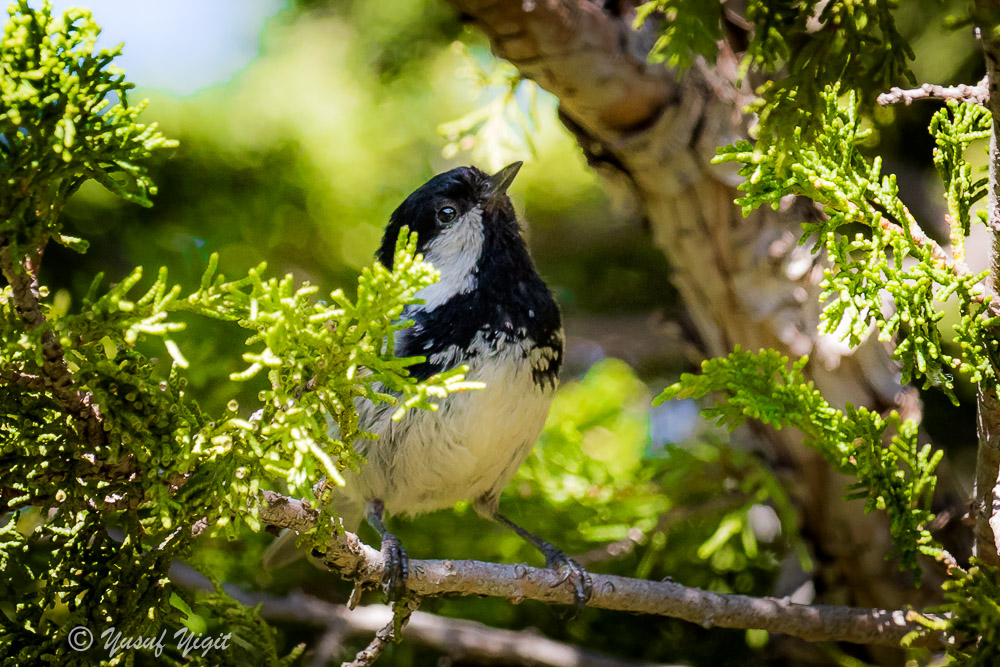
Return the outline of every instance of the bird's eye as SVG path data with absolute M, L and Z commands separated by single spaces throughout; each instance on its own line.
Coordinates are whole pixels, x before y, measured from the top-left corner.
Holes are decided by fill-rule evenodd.
M 457 212 L 455 208 L 450 206 L 445 206 L 440 209 L 437 214 L 437 219 L 442 223 L 447 223 L 453 221 L 457 215 Z

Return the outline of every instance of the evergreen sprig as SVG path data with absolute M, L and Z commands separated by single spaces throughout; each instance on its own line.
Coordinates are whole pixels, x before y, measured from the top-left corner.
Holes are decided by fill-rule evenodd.
M 783 149 L 796 144 L 798 136 L 820 134 L 819 120 L 802 111 L 822 107 L 821 96 L 826 87 L 839 83 L 846 90 L 862 91 L 864 100 L 870 99 L 869 93 L 884 90 L 902 80 L 915 81 L 908 63 L 914 56 L 911 48 L 896 26 L 893 14 L 899 0 L 830 1 L 748 0 L 743 17 L 752 27 L 748 32 L 748 42 L 741 66 L 744 75 L 752 70 L 774 76 L 757 89 L 758 99 L 752 106 L 758 117 L 758 135 L 763 144 L 776 143 Z M 698 55 L 714 63 L 723 36 L 723 2 L 691 0 L 650 0 L 637 9 L 636 28 L 652 18 L 656 18 L 659 37 L 650 54 L 650 60 L 685 69 L 693 65 Z
M 992 120 L 989 112 L 984 106 L 952 102 L 935 113 L 929 127 L 936 144 L 933 154 L 934 165 L 944 185 L 951 233 L 952 250 L 958 262 L 964 260 L 964 241 L 971 231 L 970 207 L 986 195 L 987 178 L 974 179 L 971 164 L 965 159 L 965 153 L 974 142 L 988 140 L 992 127 Z
M 128 200 L 146 204 L 154 188 L 142 164 L 155 149 L 171 145 L 155 128 L 135 122 L 141 107 L 129 107 L 124 94 L 132 87 L 111 64 L 119 49 L 94 52 L 98 29 L 85 11 L 71 10 L 56 18 L 47 2 L 35 11 L 23 0 L 11 7 L 0 52 L 0 176 L 0 264 L 8 284 L 0 292 L 0 510 L 5 515 L 0 531 L 0 640 L 2 664 L 114 664 L 135 660 L 131 650 L 111 656 L 70 650 L 66 633 L 83 624 L 97 636 L 113 625 L 123 636 L 141 636 L 165 624 L 181 625 L 184 620 L 166 570 L 174 560 L 188 557 L 200 534 L 235 537 L 240 527 L 260 528 L 256 510 L 260 488 L 277 485 L 307 497 L 321 475 L 337 484 L 344 469 L 361 463 L 350 444 L 361 436 L 355 401 L 383 401 L 404 409 L 433 409 L 437 398 L 475 385 L 463 382 L 462 367 L 418 382 L 406 369 L 423 358 L 400 359 L 394 355 L 393 336 L 411 323 L 400 319 L 404 307 L 439 274 L 416 254 L 416 235 L 399 234 L 392 271 L 377 263 L 360 274 L 354 299 L 337 289 L 326 302 L 316 300 L 317 287 L 266 276 L 263 264 L 234 281 L 217 274 L 218 257 L 212 257 L 199 286 L 185 295 L 162 268 L 151 285 L 140 291 L 144 271 L 139 267 L 108 289 L 99 275 L 76 310 L 55 306 L 38 277 L 38 262 L 50 237 L 83 251 L 86 243 L 63 235 L 59 215 L 66 198 L 90 177 Z M 267 375 L 258 405 L 209 410 L 187 393 L 187 362 L 175 337 L 184 327 L 183 316 L 218 319 L 246 331 L 245 370 L 232 376 L 234 384 Z M 258 630 L 212 661 L 279 663 L 272 633 Z M 237 633 L 254 627 L 254 619 L 233 616 L 224 599 L 212 598 Z M 172 359 L 166 365 L 149 356 L 159 339 Z
M 718 43 L 723 38 L 722 23 L 722 4 L 717 2 L 705 2 L 701 0 L 652 0 L 637 7 L 633 28 L 638 29 L 648 20 L 655 17 L 662 17 L 662 22 L 658 27 L 659 35 L 649 55 L 650 62 L 664 62 L 670 67 L 688 70 L 699 55 L 714 62 L 718 49 Z
M 943 630 L 956 640 L 949 645 L 948 654 L 956 663 L 968 667 L 989 667 L 995 664 L 1000 651 L 1000 595 L 997 569 L 973 557 L 968 571 L 958 571 L 942 585 L 946 603 L 941 610 L 948 613 L 947 621 L 937 624 L 927 623 L 932 629 Z
M 421 358 L 398 359 L 392 353 L 391 336 L 409 323 L 397 318 L 419 289 L 436 279 L 436 271 L 415 257 L 415 235 L 403 234 L 398 242 L 392 271 L 378 264 L 360 275 L 356 299 L 334 291 L 330 305 L 315 301 L 313 286 L 295 287 L 291 278 L 263 279 L 261 266 L 236 282 L 214 275 L 213 260 L 199 289 L 184 298 L 162 270 L 151 288 L 132 297 L 142 272 L 137 270 L 102 296 L 88 298 L 80 312 L 48 321 L 64 343 L 78 388 L 91 394 L 104 415 L 105 443 L 93 449 L 76 438 L 69 421 L 46 392 L 17 384 L 0 384 L 0 408 L 5 416 L 0 432 L 0 488 L 9 492 L 8 506 L 61 507 L 60 512 L 26 533 L 8 529 L 0 540 L 0 560 L 24 571 L 22 582 L 44 581 L 40 604 L 21 604 L 15 625 L 0 637 L 25 650 L 12 653 L 21 660 L 66 648 L 62 630 L 81 623 L 95 628 L 111 624 L 114 609 L 148 610 L 147 623 L 169 620 L 162 602 L 170 587 L 132 596 L 124 607 L 106 598 L 123 595 L 112 575 L 102 541 L 87 541 L 84 536 L 117 527 L 140 553 L 154 545 L 162 560 L 139 559 L 117 567 L 147 568 L 144 577 L 187 553 L 197 533 L 222 531 L 233 538 L 243 523 L 257 530 L 256 501 L 260 487 L 281 480 L 296 493 L 309 496 L 312 484 L 324 473 L 333 484 L 345 467 L 360 463 L 349 444 L 360 436 L 355 400 L 388 401 L 400 408 L 434 408 L 434 399 L 475 385 L 463 382 L 461 367 L 418 383 L 405 369 Z M 188 396 L 179 349 L 166 376 L 138 349 L 146 337 L 167 337 L 183 328 L 171 315 L 190 311 L 248 328 L 247 371 L 234 376 L 242 381 L 266 371 L 269 386 L 260 393 L 261 409 L 248 419 L 232 401 L 222 414 L 210 414 Z M 37 336 L 14 317 L 9 289 L 0 296 L 0 312 L 4 312 L 0 367 L 29 375 L 38 374 Z M 39 638 L 38 628 L 56 592 L 66 587 L 86 593 L 77 621 Z M 41 563 L 28 564 L 22 555 L 43 537 L 57 545 Z M 92 587 L 94 581 L 107 581 L 107 590 Z
M 80 248 L 84 242 L 59 235 L 58 216 L 67 198 L 87 179 L 94 179 L 124 199 L 148 206 L 155 187 L 141 163 L 157 150 L 177 145 L 160 133 L 155 124 L 145 125 L 136 122 L 146 103 L 130 106 L 126 94 L 133 86 L 112 63 L 122 48 L 94 50 L 100 30 L 87 10 L 71 9 L 59 16 L 53 15 L 48 0 L 36 11 L 24 0 L 11 4 L 0 42 L 0 189 L 0 235 L 16 231 L 30 239 L 50 236 L 69 246 Z
M 791 149 L 742 142 L 720 149 L 716 162 L 741 162 L 740 174 L 746 179 L 739 187 L 745 194 L 738 201 L 746 213 L 764 204 L 777 208 L 786 195 L 805 196 L 822 205 L 827 218 L 804 224 L 801 243 L 812 243 L 815 250 L 825 249 L 832 263 L 825 271 L 821 325 L 825 332 L 838 334 L 855 346 L 876 326 L 882 341 L 896 340 L 893 356 L 903 362 L 903 382 L 922 376 L 926 384 L 940 387 L 954 402 L 953 372 L 961 372 L 974 382 L 993 382 L 996 342 L 991 330 L 998 322 L 980 283 L 988 273 L 972 274 L 964 264 L 948 258 L 935 242 L 927 237 L 900 198 L 895 176 L 881 174 L 881 159 L 867 160 L 857 148 L 871 132 L 862 129 L 855 94 L 849 91 L 841 105 L 837 87 L 827 89 L 822 95 L 821 132 L 809 140 L 796 128 Z M 950 117 L 937 115 L 934 120 L 942 160 L 957 166 L 964 162 L 957 150 L 977 136 L 980 116 L 963 112 Z M 982 182 L 973 183 L 959 170 L 948 183 L 959 225 L 971 202 L 981 196 Z M 938 323 L 945 316 L 944 303 L 951 297 L 957 298 L 961 318 L 951 338 L 957 349 L 950 349 Z M 884 308 L 883 298 L 891 298 L 891 309 Z
M 820 453 L 837 471 L 857 477 L 858 481 L 848 498 L 864 498 L 866 511 L 883 510 L 888 514 L 895 547 L 891 555 L 900 557 L 900 568 L 919 570 L 916 557 L 920 554 L 936 557 L 942 554 L 926 526 L 933 517 L 929 510 L 936 480 L 934 470 L 944 453 L 918 443 L 918 424 L 903 420 L 894 411 L 885 418 L 865 408 L 848 406 L 842 411 L 831 406 L 802 372 L 809 359 L 803 357 L 789 367 L 788 358 L 771 349 L 754 354 L 737 349 L 730 356 L 703 361 L 700 375 L 684 374 L 678 382 L 664 390 L 656 399 L 657 403 L 676 398 L 700 398 L 712 392 L 721 392 L 716 402 L 702 412 L 732 431 L 750 417 L 778 429 L 792 425 L 803 433 L 806 444 Z

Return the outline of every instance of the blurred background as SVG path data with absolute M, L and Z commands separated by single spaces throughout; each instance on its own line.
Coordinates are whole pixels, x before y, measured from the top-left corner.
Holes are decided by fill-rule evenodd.
M 568 345 L 561 390 L 541 442 L 501 501 L 506 513 L 602 572 L 676 581 L 723 592 L 795 594 L 807 602 L 814 592 L 781 582 L 786 573 L 815 567 L 796 531 L 794 513 L 773 473 L 697 414 L 697 405 L 682 400 L 651 408 L 651 397 L 700 361 L 697 343 L 670 281 L 670 266 L 648 238 L 641 217 L 610 202 L 556 115 L 556 101 L 490 56 L 485 39 L 463 24 L 449 6 L 433 0 L 332 1 L 234 0 L 151 2 L 88 0 L 107 45 L 125 42 L 120 65 L 139 86 L 132 101 L 151 99 L 145 122 L 157 122 L 181 145 L 153 168 L 159 192 L 149 210 L 120 201 L 90 182 L 66 209 L 70 231 L 92 241 L 86 256 L 53 245 L 43 269 L 61 307 L 72 308 L 98 271 L 114 283 L 136 266 L 169 268 L 173 280 L 194 287 L 211 252 L 221 254 L 221 270 L 232 277 L 265 260 L 273 272 L 321 285 L 321 292 L 352 288 L 359 270 L 370 262 L 389 215 L 406 195 L 436 173 L 470 162 L 490 171 L 519 158 L 526 162 L 510 192 L 539 268 L 562 305 Z M 679 621 L 588 610 L 572 621 L 546 605 L 488 599 L 427 599 L 422 610 L 512 629 L 535 628 L 547 636 L 628 659 L 701 665 L 860 664 L 849 649 L 806 644 L 758 631 L 707 630 Z M 942 190 L 933 170 L 927 124 L 935 107 L 915 105 L 876 112 L 877 139 L 871 147 L 899 177 L 905 202 L 945 242 Z M 391 524 L 414 558 L 467 558 L 542 563 L 520 540 L 461 508 Z M 237 543 L 206 542 L 197 562 L 243 590 L 281 597 L 296 589 L 335 602 L 345 602 L 350 585 L 303 562 L 272 574 L 259 571 L 259 558 L 270 536 L 249 534 Z M 919 0 L 899 9 L 901 27 L 914 43 L 918 80 L 947 83 L 978 81 L 981 60 L 967 31 L 945 32 L 939 3 Z M 211 322 L 193 320 L 175 339 L 190 363 L 191 389 L 213 406 L 252 396 L 260 387 L 234 385 L 227 376 L 242 367 L 243 338 Z M 974 400 L 957 409 L 937 392 L 924 393 L 926 432 L 950 453 L 959 475 L 968 481 L 975 452 Z M 411 641 L 389 648 L 384 666 L 479 664 Z M 276 622 L 288 648 L 299 642 L 315 645 L 324 627 Z M 333 658 L 346 658 L 370 639 L 352 636 Z M 57 0 L 56 10 L 81 3 Z M 972 239 L 970 253 L 987 245 Z

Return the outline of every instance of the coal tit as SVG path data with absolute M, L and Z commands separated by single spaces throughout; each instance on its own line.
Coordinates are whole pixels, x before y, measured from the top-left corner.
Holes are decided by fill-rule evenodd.
M 357 473 L 347 473 L 345 488 L 338 490 L 334 508 L 348 529 L 355 529 L 363 516 L 379 532 L 387 565 L 386 587 L 391 599 L 399 596 L 406 586 L 407 556 L 398 539 L 384 527 L 384 514 L 417 514 L 449 507 L 468 499 L 479 514 L 512 528 L 544 555 L 548 566 L 559 570 L 574 587 L 577 606 L 591 597 L 591 581 L 585 570 L 555 547 L 511 522 L 499 512 L 499 495 L 531 451 L 545 420 L 557 386 L 564 345 L 559 307 L 532 262 L 513 207 L 506 192 L 522 164 L 517 161 L 491 176 L 473 167 L 456 168 L 436 176 L 412 193 L 392 214 L 376 258 L 391 269 L 397 236 L 404 225 L 418 234 L 418 250 L 440 273 L 439 281 L 416 294 L 424 303 L 406 306 L 402 317 L 415 323 L 397 334 L 394 350 L 399 357 L 422 356 L 425 360 L 409 369 L 420 380 L 460 365 L 468 365 L 467 380 L 485 382 L 485 389 L 455 393 L 443 399 L 437 411 L 411 410 L 400 421 L 392 421 L 393 405 L 365 401 L 358 404 L 361 427 L 379 437 L 356 441 L 353 446 L 368 460 Z

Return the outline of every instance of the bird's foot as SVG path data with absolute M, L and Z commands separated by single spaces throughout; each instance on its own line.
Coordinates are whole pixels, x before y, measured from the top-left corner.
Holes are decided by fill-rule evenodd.
M 385 533 L 382 538 L 381 551 L 385 564 L 385 570 L 383 580 L 384 589 L 389 602 L 396 602 L 402 598 L 406 590 L 409 567 L 407 554 L 398 538 L 390 533 Z
M 559 549 L 547 543 L 542 550 L 545 557 L 547 567 L 555 570 L 560 574 L 560 579 L 556 586 L 562 585 L 569 580 L 574 589 L 574 602 L 573 616 L 578 615 L 580 611 L 592 597 L 593 591 L 592 579 L 586 569 Z

